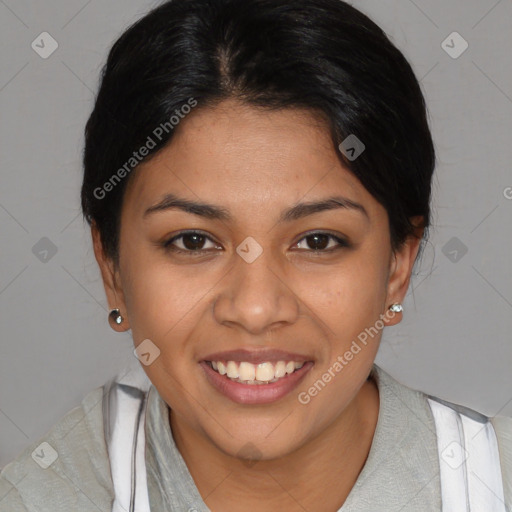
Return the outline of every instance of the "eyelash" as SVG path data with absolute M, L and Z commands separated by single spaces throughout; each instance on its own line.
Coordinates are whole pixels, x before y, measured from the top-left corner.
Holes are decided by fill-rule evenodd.
M 215 243 L 206 233 L 196 230 L 190 231 L 183 231 L 162 243 L 163 248 L 177 254 L 185 254 L 189 256 L 202 255 L 210 251 L 212 249 L 186 250 L 178 248 L 172 245 L 175 241 L 187 235 L 192 235 L 196 234 L 202 236 L 212 242 Z M 299 251 L 307 251 L 315 254 L 324 253 L 330 253 L 344 248 L 348 248 L 351 246 L 348 241 L 332 233 L 324 231 L 314 231 L 305 234 L 294 246 L 298 245 L 301 242 L 309 237 L 316 235 L 325 235 L 339 243 L 337 247 L 326 249 L 299 249 Z

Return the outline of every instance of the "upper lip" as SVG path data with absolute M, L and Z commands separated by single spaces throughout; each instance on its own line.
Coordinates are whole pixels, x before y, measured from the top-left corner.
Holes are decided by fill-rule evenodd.
M 236 349 L 234 350 L 212 353 L 201 359 L 204 361 L 224 361 L 249 362 L 253 364 L 258 364 L 266 362 L 271 362 L 275 363 L 279 361 L 286 361 L 303 362 L 312 361 L 312 357 L 277 349 L 257 349 L 253 350 L 241 349 Z

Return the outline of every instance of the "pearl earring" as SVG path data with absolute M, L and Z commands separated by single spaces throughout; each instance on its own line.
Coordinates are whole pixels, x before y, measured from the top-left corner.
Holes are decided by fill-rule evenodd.
M 108 319 L 110 325 L 114 330 L 116 325 L 120 325 L 124 320 L 123 316 L 120 314 L 120 310 L 117 308 L 115 308 L 110 310 L 109 314 Z
M 390 305 L 388 309 L 393 312 L 398 313 L 403 311 L 403 307 L 401 303 L 392 303 L 394 304 Z

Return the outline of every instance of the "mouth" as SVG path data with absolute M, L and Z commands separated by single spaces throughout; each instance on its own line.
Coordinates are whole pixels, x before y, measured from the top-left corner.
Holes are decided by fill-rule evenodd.
M 287 359 L 268 361 L 262 361 L 258 363 L 242 360 L 228 360 L 220 359 L 204 360 L 200 362 L 209 383 L 218 391 L 235 402 L 245 404 L 260 404 L 273 402 L 282 398 L 292 391 L 305 376 L 314 365 L 313 361 Z

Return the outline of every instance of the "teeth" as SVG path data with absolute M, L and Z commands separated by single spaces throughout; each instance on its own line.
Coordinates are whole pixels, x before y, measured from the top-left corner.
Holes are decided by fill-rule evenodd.
M 280 361 L 276 364 L 275 369 L 275 376 L 276 378 L 280 378 L 284 376 L 286 373 L 286 364 L 284 361 Z
M 218 362 L 216 363 L 217 369 L 215 368 L 221 375 L 225 375 L 227 372 L 226 367 L 222 362 Z M 213 363 L 212 361 L 212 365 L 213 367 Z
M 239 376 L 240 380 L 245 381 L 250 381 L 254 380 L 257 372 L 256 371 L 254 365 L 251 364 L 246 362 L 241 362 L 239 366 Z M 262 379 L 261 379 L 258 375 L 258 380 L 264 380 Z
M 233 379 L 235 379 L 239 377 L 238 367 L 237 363 L 233 361 L 229 361 L 227 364 L 227 376 Z
M 272 363 L 267 362 L 259 364 L 256 368 L 256 379 L 262 381 L 268 381 L 272 380 L 275 376 L 274 368 Z
M 263 384 L 275 382 L 288 374 L 292 373 L 296 370 L 302 368 L 304 362 L 286 361 L 279 361 L 274 364 L 270 362 L 266 362 L 255 365 L 248 362 L 243 362 L 229 361 L 225 362 L 219 361 L 212 361 L 211 364 L 213 369 L 222 375 L 226 375 L 231 379 L 241 383 L 252 384 Z

